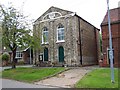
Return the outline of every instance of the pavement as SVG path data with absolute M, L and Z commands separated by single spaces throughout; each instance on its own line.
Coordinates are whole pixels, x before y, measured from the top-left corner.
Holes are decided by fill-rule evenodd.
M 98 68 L 98 66 L 91 66 L 87 67 L 77 67 L 76 69 L 76 67 L 62 73 L 54 77 L 53 77 L 43 80 L 36 82 L 33 84 L 42 85 L 55 86 L 61 88 L 74 88 L 75 83 L 79 81 L 83 76 L 94 69 Z
M 13 80 L 5 79 L 0 79 L 1 82 L 2 80 L 2 85 L 1 83 L 3 89 L 4 88 L 58 88 L 56 87 L 49 86 L 43 85 L 38 85 L 26 83 Z
M 1 66 L 0 68 L 0 72 L 3 70 Z
M 11 66 L 6 66 L 4 67 L 0 67 L 0 72 L 6 69 L 9 69 L 13 67 Z M 33 65 L 18 65 L 15 67 L 33 67 Z

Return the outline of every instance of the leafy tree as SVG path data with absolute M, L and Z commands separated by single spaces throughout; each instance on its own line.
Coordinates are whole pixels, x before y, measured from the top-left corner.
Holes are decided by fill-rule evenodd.
M 99 33 L 100 43 L 100 50 L 102 54 L 102 35 L 103 34 Z
M 16 51 L 18 47 L 24 47 L 35 46 L 35 43 L 34 45 L 30 44 L 35 42 L 35 39 L 33 42 L 29 42 L 33 40 L 33 38 L 30 34 L 30 30 L 28 28 L 27 30 L 28 24 L 25 19 L 26 19 L 26 17 L 18 11 L 17 11 L 11 4 L 8 8 L 2 5 L 0 5 L 0 16 L 2 24 L 2 30 L 3 36 L 2 38 L 4 46 L 8 47 L 12 52 L 12 68 L 16 68 L 16 62 L 15 58 L 16 54 Z
M 2 52 L 2 31 L 1 22 L 0 25 L 0 55 Z

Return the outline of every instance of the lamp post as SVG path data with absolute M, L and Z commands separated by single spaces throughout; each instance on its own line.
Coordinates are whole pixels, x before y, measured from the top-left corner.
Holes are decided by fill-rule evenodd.
M 113 54 L 112 43 L 112 39 L 111 30 L 110 21 L 110 17 L 109 4 L 109 0 L 107 0 L 107 4 L 108 12 L 108 23 L 109 37 L 109 49 L 110 49 L 109 53 L 110 61 L 111 75 L 111 82 L 114 83 L 115 82 L 114 77 L 114 72 L 113 59 Z

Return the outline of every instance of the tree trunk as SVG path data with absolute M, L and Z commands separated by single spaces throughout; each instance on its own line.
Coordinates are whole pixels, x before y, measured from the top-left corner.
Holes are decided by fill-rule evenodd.
M 16 68 L 16 58 L 15 60 L 16 54 L 16 50 L 15 48 L 12 52 L 13 57 L 12 61 L 13 59 L 12 64 L 12 69 Z

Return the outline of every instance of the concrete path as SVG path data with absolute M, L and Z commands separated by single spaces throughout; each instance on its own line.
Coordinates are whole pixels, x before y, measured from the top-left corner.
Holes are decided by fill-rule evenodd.
M 0 67 L 0 72 L 3 70 L 12 68 L 12 66 L 7 66 L 3 67 Z M 33 65 L 18 65 L 15 67 L 33 67 Z
M 35 82 L 35 84 L 46 85 L 55 86 L 65 88 L 70 88 L 74 87 L 74 84 L 80 80 L 84 75 L 94 69 L 98 68 L 98 66 L 91 66 L 87 67 L 81 67 L 73 68 L 58 75 L 54 77 L 49 78 L 38 82 Z
M 45 85 L 35 85 L 35 84 L 29 84 L 29 83 L 19 82 L 19 81 L 15 81 L 15 80 L 9 80 L 9 79 L 0 79 L 0 81 L 2 81 L 2 84 L 0 84 L 0 85 L 2 85 L 2 88 L 57 88 L 57 87 L 52 87 L 52 86 L 45 86 Z M 1 83 L 1 82 L 0 83 Z

